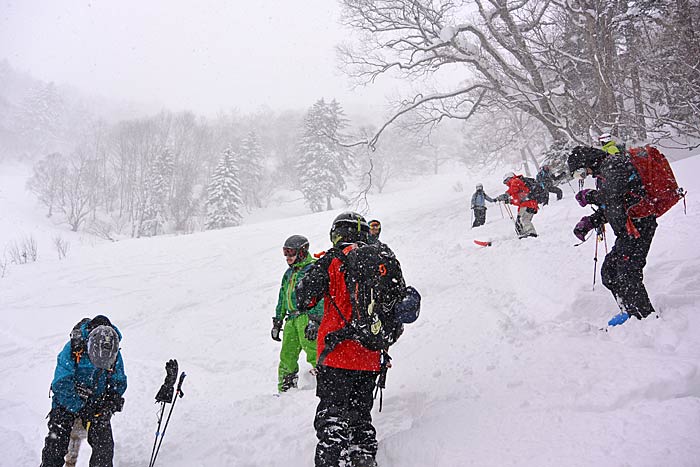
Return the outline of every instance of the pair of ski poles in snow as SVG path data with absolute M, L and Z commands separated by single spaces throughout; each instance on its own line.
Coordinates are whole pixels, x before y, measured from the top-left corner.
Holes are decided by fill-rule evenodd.
M 184 372 L 180 373 L 179 379 L 177 382 L 177 387 L 175 390 L 175 386 L 178 370 L 178 364 L 176 360 L 172 359 L 166 363 L 166 377 L 164 382 L 156 396 L 156 403 L 161 402 L 161 407 L 158 419 L 158 424 L 155 436 L 149 467 L 154 467 L 155 463 L 177 399 L 183 397 L 182 385 L 186 375 Z M 161 427 L 165 410 L 166 404 L 172 404 L 164 425 L 161 432 Z M 157 440 L 160 435 L 160 441 Z

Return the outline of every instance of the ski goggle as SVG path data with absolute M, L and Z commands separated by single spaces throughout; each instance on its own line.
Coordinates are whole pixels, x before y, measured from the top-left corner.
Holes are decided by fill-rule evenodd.
M 583 180 L 586 178 L 587 174 L 587 170 L 584 168 L 580 168 L 573 171 L 572 178 L 577 179 Z
M 291 248 L 283 247 L 283 253 L 285 257 L 292 257 L 297 256 L 298 252 L 299 251 L 295 248 Z
M 381 224 L 378 222 L 372 222 L 369 224 L 369 228 L 375 230 L 380 230 L 381 228 Z

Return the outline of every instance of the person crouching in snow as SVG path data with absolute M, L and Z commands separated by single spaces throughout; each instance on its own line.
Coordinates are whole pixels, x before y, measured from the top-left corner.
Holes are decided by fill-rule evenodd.
M 297 387 L 299 366 L 298 360 L 303 348 L 308 362 L 315 370 L 317 357 L 316 350 L 316 338 L 318 327 L 323 311 L 323 305 L 322 301 L 306 313 L 297 309 L 295 287 L 315 260 L 309 252 L 309 242 L 306 237 L 299 235 L 293 235 L 286 240 L 283 247 L 283 251 L 288 267 L 283 276 L 271 332 L 271 336 L 273 340 L 282 342 L 278 372 L 278 392 L 285 392 L 292 388 Z M 284 335 L 280 339 L 280 331 Z
M 69 446 L 71 432 L 76 421 L 80 420 L 87 433 L 87 440 L 92 449 L 89 465 L 93 467 L 113 467 L 114 444 L 111 425 L 111 418 L 113 414 L 122 410 L 127 383 L 122 357 L 119 348 L 121 334 L 106 316 L 99 315 L 92 319 L 85 319 L 78 323 L 71 334 L 71 341 L 65 344 L 57 359 L 57 363 L 51 387 L 53 394 L 48 426 L 49 431 L 43 448 L 41 467 L 63 467 Z
M 508 186 L 505 194 L 510 196 L 510 203 L 518 207 L 517 217 L 515 223 L 515 229 L 517 234 L 520 239 L 528 237 L 537 237 L 538 235 L 532 222 L 532 218 L 538 211 L 538 204 L 536 200 L 529 198 L 530 191 L 520 175 L 516 176 L 513 172 L 507 172 L 503 178 L 503 183 Z M 498 199 L 504 199 L 500 195 Z

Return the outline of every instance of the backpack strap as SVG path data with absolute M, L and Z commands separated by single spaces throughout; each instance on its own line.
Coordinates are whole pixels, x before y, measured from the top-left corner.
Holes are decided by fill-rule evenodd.
M 83 353 L 87 351 L 87 344 L 85 340 L 82 335 L 82 328 L 85 324 L 90 322 L 92 320 L 89 318 L 84 318 L 75 325 L 71 331 L 70 335 L 71 351 L 71 355 L 75 363 L 78 364 L 83 354 Z
M 343 315 L 332 296 L 329 294 L 326 298 L 330 300 L 330 302 L 344 323 L 343 327 L 329 333 L 324 336 L 324 349 L 318 357 L 317 365 L 322 365 L 329 353 L 333 351 L 338 344 L 350 338 L 352 334 L 349 326 L 350 322 Z
M 339 343 L 349 338 L 351 334 L 348 327 L 350 321 L 347 320 L 340 310 L 336 302 L 330 294 L 326 294 L 325 299 L 329 300 L 331 304 L 345 325 L 341 328 L 329 333 L 324 337 L 324 349 L 318 357 L 317 364 L 322 365 L 328 354 L 332 352 Z M 322 259 L 328 263 L 325 267 L 329 267 L 332 260 L 337 258 L 341 263 L 341 269 L 345 264 L 345 251 L 351 251 L 349 247 L 341 251 L 335 248 L 332 248 L 326 252 Z M 345 286 L 348 287 L 347 281 Z

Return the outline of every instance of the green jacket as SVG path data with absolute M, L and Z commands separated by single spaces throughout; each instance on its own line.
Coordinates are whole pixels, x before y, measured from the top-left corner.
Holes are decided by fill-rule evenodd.
M 615 155 L 620 153 L 620 149 L 617 146 L 615 142 L 611 140 L 609 142 L 602 146 L 602 150 L 606 152 L 611 155 Z
M 275 318 L 280 320 L 286 317 L 294 318 L 302 314 L 296 307 L 296 295 L 295 288 L 299 281 L 306 273 L 315 260 L 308 252 L 306 257 L 303 261 L 294 264 L 287 269 L 283 276 L 276 308 Z M 310 315 L 318 316 L 319 320 L 323 313 L 323 300 L 320 300 L 316 305 L 307 312 Z

